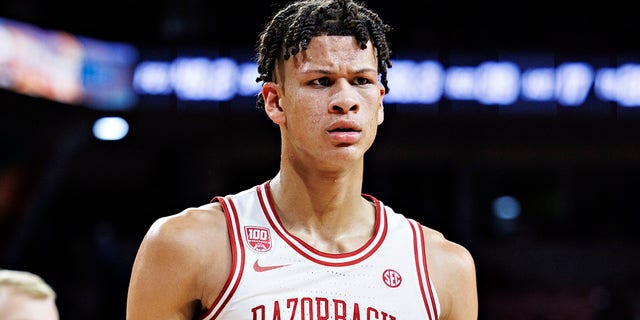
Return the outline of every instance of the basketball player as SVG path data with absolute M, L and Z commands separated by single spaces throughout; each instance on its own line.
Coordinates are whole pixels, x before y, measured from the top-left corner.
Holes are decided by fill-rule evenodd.
M 55 300 L 57 295 L 54 290 L 39 276 L 30 272 L 4 269 L 0 269 L 0 319 L 5 320 L 59 320 L 59 314 Z
M 386 36 L 390 28 L 378 15 L 363 5 L 349 0 L 301 0 L 285 6 L 269 20 L 258 40 L 258 80 L 263 84 L 257 103 L 281 131 L 281 158 L 279 171 L 270 179 L 238 193 L 213 197 L 211 203 L 158 219 L 144 237 L 132 268 L 126 312 L 127 320 L 192 319 L 259 320 L 290 319 L 363 319 L 394 320 L 477 319 L 478 309 L 474 259 L 465 248 L 444 238 L 442 234 L 394 211 L 374 196 L 362 193 L 364 153 L 371 147 L 384 116 L 383 98 L 387 92 L 387 68 L 391 67 L 389 47 Z

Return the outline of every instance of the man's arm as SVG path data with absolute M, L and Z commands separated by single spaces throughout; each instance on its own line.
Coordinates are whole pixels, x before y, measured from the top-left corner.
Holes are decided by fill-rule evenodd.
M 478 316 L 478 302 L 475 261 L 469 251 L 464 247 L 445 238 L 440 232 L 424 227 L 425 241 L 430 276 L 434 284 L 440 302 L 441 312 L 438 319 L 457 320 L 476 320 Z
M 133 265 L 128 292 L 126 311 L 126 320 L 161 319 L 192 320 L 195 313 L 207 308 L 215 300 L 225 281 L 229 269 L 230 257 L 229 244 L 225 221 L 219 206 L 208 205 L 206 209 L 187 209 L 181 213 L 156 220 L 143 238 Z

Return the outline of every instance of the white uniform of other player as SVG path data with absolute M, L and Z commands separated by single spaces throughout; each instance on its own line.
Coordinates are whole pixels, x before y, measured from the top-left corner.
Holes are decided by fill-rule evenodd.
M 230 275 L 221 293 L 213 305 L 201 319 L 240 320 L 273 320 L 277 319 L 316 320 L 328 319 L 339 320 L 434 320 L 438 318 L 439 304 L 435 289 L 429 277 L 424 245 L 424 240 L 420 225 L 415 221 L 395 212 L 371 195 L 363 195 L 376 206 L 376 222 L 374 234 L 368 242 L 353 252 L 335 254 L 318 251 L 285 230 L 278 217 L 271 199 L 268 181 L 262 184 L 236 194 L 212 199 L 221 203 L 227 219 L 233 257 Z

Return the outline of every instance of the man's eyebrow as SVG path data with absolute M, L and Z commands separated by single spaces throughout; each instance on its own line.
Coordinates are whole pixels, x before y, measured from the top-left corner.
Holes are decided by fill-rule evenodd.
M 378 71 L 378 69 L 377 68 L 373 68 L 367 67 L 368 68 L 363 68 L 355 71 L 355 73 L 369 73 L 367 72 L 377 73 Z
M 349 72 L 359 74 L 372 72 L 370 73 L 376 73 L 379 71 L 375 68 L 366 67 L 366 68 L 357 69 Z M 313 73 L 330 74 L 335 73 L 327 69 L 309 69 L 307 70 L 303 70 L 302 73 Z

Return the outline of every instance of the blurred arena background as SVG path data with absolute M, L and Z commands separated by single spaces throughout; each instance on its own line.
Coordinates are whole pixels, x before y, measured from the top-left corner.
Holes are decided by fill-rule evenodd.
M 399 73 L 389 86 L 398 93 L 385 104 L 386 116 L 377 141 L 367 157 L 364 192 L 373 194 L 402 213 L 442 231 L 449 238 L 466 246 L 475 257 L 478 271 L 480 319 L 640 319 L 640 203 L 640 70 L 640 25 L 632 4 L 618 0 L 599 3 L 568 1 L 411 1 L 368 1 L 394 28 L 391 39 Z M 57 290 L 61 319 L 123 319 L 131 264 L 144 233 L 156 218 L 208 202 L 212 196 L 231 193 L 271 178 L 278 168 L 278 131 L 254 105 L 250 73 L 243 73 L 243 63 L 251 61 L 256 38 L 276 2 L 239 0 L 224 3 L 199 0 L 132 1 L 4 0 L 0 3 L 0 268 L 25 269 L 42 275 Z M 439 90 L 432 99 L 423 95 L 430 87 L 407 89 L 417 73 L 405 70 L 422 70 Z M 121 120 L 121 137 L 100 136 L 99 119 Z M 28 28 L 23 43 L 13 33 Z M 550 71 L 554 81 L 550 87 L 543 81 Z M 227 78 L 238 82 L 231 89 Z

